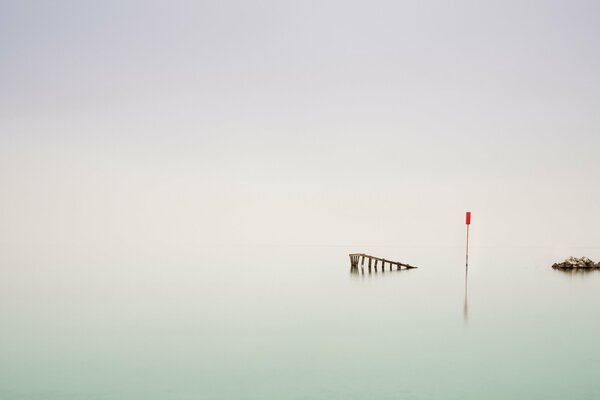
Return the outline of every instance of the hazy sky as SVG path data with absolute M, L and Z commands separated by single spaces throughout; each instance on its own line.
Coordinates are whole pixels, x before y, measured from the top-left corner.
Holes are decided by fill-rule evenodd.
M 473 240 L 476 245 L 597 246 L 600 236 L 600 78 L 600 4 L 596 1 L 302 1 L 116 1 L 0 1 L 0 244 L 3 256 L 54 251 L 152 251 L 162 247 L 181 249 L 207 244 L 358 244 L 409 245 L 455 245 L 464 241 L 464 210 L 473 210 Z

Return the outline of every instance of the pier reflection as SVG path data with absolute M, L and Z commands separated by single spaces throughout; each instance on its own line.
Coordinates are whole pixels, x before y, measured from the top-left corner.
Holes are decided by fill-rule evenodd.
M 410 269 L 391 269 L 393 268 L 388 269 L 379 267 L 378 268 L 372 267 L 371 268 L 367 267 L 351 266 L 350 270 L 350 274 L 354 276 L 376 275 L 380 275 L 391 274 L 408 271 Z

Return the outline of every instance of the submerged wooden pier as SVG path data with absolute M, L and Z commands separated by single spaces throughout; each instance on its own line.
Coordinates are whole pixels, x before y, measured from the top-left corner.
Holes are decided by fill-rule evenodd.
M 358 268 L 360 262 L 361 268 L 364 268 L 365 260 L 366 258 L 368 261 L 368 268 L 371 272 L 372 264 L 376 272 L 377 272 L 378 263 L 381 262 L 381 271 L 384 272 L 386 262 L 389 266 L 389 270 L 391 271 L 393 266 L 396 266 L 399 271 L 403 266 L 405 269 L 409 269 L 418 268 L 407 264 L 403 263 L 373 256 L 361 253 L 352 253 L 354 254 L 349 254 L 351 262 L 351 268 L 354 269 Z

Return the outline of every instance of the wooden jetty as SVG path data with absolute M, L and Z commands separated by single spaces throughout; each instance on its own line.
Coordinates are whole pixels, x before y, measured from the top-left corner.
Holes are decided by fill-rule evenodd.
M 399 271 L 403 267 L 406 269 L 418 268 L 407 264 L 403 263 L 373 256 L 361 253 L 352 253 L 354 254 L 349 254 L 351 262 L 351 268 L 354 269 L 358 268 L 360 262 L 361 268 L 364 268 L 365 260 L 366 258 L 368 261 L 368 268 L 370 272 L 373 264 L 375 271 L 377 272 L 378 263 L 381 262 L 381 271 L 384 272 L 386 262 L 389 266 L 390 272 L 395 265 Z

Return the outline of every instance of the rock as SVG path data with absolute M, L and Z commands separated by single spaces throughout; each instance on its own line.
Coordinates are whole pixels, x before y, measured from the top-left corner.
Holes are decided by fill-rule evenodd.
M 596 263 L 587 257 L 584 256 L 580 258 L 572 257 L 567 258 L 567 259 L 560 263 L 556 263 L 552 265 L 553 268 L 558 269 L 586 268 L 600 268 L 600 262 Z

